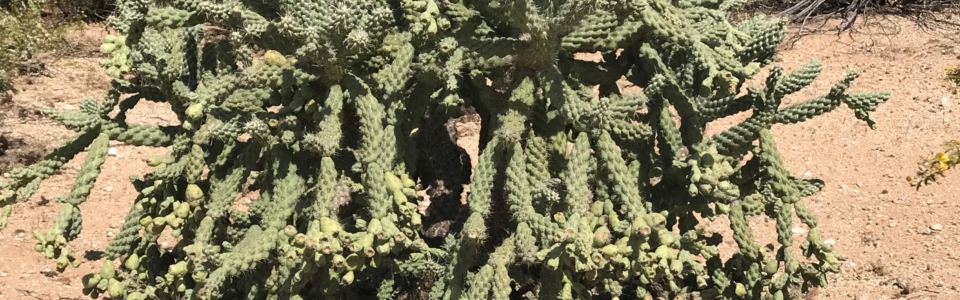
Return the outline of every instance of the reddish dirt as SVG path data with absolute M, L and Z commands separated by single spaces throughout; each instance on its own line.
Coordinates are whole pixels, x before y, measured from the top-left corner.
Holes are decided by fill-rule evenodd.
M 924 31 L 910 20 L 894 17 L 857 22 L 858 32 L 840 34 L 830 33 L 803 36 L 785 45 L 778 61 L 788 73 L 814 58 L 824 63 L 824 73 L 808 88 L 784 100 L 786 105 L 825 93 L 847 71 L 856 68 L 865 71 L 850 90 L 891 90 L 894 97 L 872 114 L 878 129 L 871 130 L 846 107 L 800 124 L 772 128 L 785 163 L 796 174 L 806 174 L 827 182 L 823 192 L 803 200 L 819 219 L 821 236 L 835 240 L 835 250 L 848 256 L 841 273 L 830 275 L 830 286 L 810 292 L 805 299 L 960 299 L 960 255 L 952 250 L 960 249 L 960 205 L 953 200 L 960 191 L 960 174 L 951 171 L 940 182 L 917 191 L 906 183 L 905 177 L 914 173 L 919 159 L 939 149 L 942 142 L 960 137 L 960 120 L 957 116 L 959 97 L 948 92 L 948 83 L 943 80 L 944 68 L 960 65 L 960 43 L 948 37 L 960 37 L 957 31 Z M 51 272 L 56 264 L 35 251 L 32 230 L 50 228 L 60 210 L 53 197 L 67 193 L 83 158 L 82 154 L 45 182 L 33 199 L 16 205 L 9 225 L 0 234 L 0 299 L 89 299 L 81 294 L 80 276 L 98 270 L 101 261 L 88 261 L 63 273 Z M 22 78 L 15 85 L 22 91 L 14 97 L 13 104 L 0 108 L 0 135 L 22 139 L 28 146 L 50 149 L 71 135 L 69 131 L 39 116 L 36 109 L 47 106 L 72 109 L 83 96 L 102 97 L 108 82 L 93 54 L 104 31 L 91 25 L 71 38 L 80 55 L 51 62 L 49 76 Z M 144 157 L 167 152 L 163 149 L 115 144 L 116 154 L 108 157 L 90 198 L 80 207 L 84 215 L 83 233 L 70 244 L 82 258 L 86 250 L 102 250 L 119 228 L 136 193 L 127 179 L 145 169 Z M 478 118 L 469 115 L 459 122 L 460 145 L 466 149 L 476 164 Z M 142 123 L 171 123 L 174 116 L 157 114 L 164 107 L 142 102 L 129 116 L 128 121 Z M 755 235 L 763 244 L 775 241 L 774 223 L 759 217 L 751 220 Z M 733 125 L 744 118 L 743 114 L 717 121 L 707 129 L 711 135 Z M 722 246 L 727 253 L 735 245 L 731 240 Z M 718 221 L 712 227 L 722 231 L 726 223 Z M 794 240 L 803 239 L 802 226 Z

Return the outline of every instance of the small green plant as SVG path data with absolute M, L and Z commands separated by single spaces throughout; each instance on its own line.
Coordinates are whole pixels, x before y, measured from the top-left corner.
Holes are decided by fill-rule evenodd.
M 949 67 L 945 68 L 945 74 L 946 79 L 950 84 L 949 90 L 953 94 L 957 94 L 960 87 L 960 66 L 955 67 Z
M 0 1 L 0 96 L 13 89 L 12 79 L 16 76 L 37 70 L 39 63 L 35 60 L 39 54 L 57 49 L 63 45 L 63 35 L 76 23 L 53 21 L 43 18 L 43 10 L 47 4 L 47 0 L 12 0 L 10 1 Z
M 920 160 L 915 174 L 906 178 L 908 183 L 918 189 L 923 186 L 936 181 L 938 177 L 942 177 L 949 170 L 960 164 L 960 138 L 943 143 L 941 151 L 936 152 L 929 156 Z M 950 85 L 949 90 L 952 94 L 956 94 L 960 85 L 960 66 L 956 67 L 945 67 L 945 77 Z
M 935 153 L 928 158 L 922 159 L 914 176 L 908 176 L 907 180 L 910 185 L 919 189 L 921 187 L 935 181 L 939 177 L 944 176 L 945 172 L 953 168 L 960 163 L 960 138 L 943 143 L 941 151 Z

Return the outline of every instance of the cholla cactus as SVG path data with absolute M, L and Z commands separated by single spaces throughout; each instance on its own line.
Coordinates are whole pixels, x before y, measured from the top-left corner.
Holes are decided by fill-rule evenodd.
M 781 99 L 811 84 L 823 67 L 816 60 L 789 74 L 773 65 L 763 87 L 744 87 L 745 82 L 771 63 L 785 33 L 783 20 L 758 17 L 731 25 L 723 16 L 743 1 L 532 1 L 338 0 L 284 1 L 122 0 L 110 22 L 121 34 L 105 39 L 103 68 L 113 77 L 113 88 L 102 101 L 83 100 L 80 111 L 47 111 L 47 115 L 79 133 L 39 163 L 7 173 L 0 184 L 0 204 L 6 217 L 15 201 L 29 198 L 46 178 L 88 146 L 90 150 L 71 195 L 61 198 L 65 212 L 49 232 L 37 231 L 37 250 L 58 261 L 58 266 L 77 265 L 67 245 L 80 231 L 79 203 L 86 199 L 110 141 L 169 148 L 169 154 L 149 160 L 152 169 L 131 179 L 139 193 L 121 230 L 107 248 L 101 272 L 84 277 L 84 291 L 95 297 L 105 293 L 117 299 L 179 298 L 188 299 L 316 299 L 352 295 L 385 299 L 417 289 L 428 290 L 432 299 L 506 299 L 526 295 L 546 299 L 587 299 L 595 296 L 652 298 L 691 295 L 720 299 L 795 298 L 798 292 L 827 284 L 828 273 L 838 271 L 843 257 L 820 239 L 817 221 L 801 200 L 822 188 L 822 181 L 793 177 L 782 161 L 770 129 L 773 124 L 797 123 L 846 105 L 872 127 L 871 113 L 890 93 L 846 92 L 859 72 L 852 72 L 822 96 L 781 108 Z M 469 182 L 462 178 L 462 159 L 440 126 L 463 106 L 474 106 L 482 118 L 481 153 Z M 168 102 L 181 124 L 167 127 L 126 123 L 124 114 L 140 101 Z M 763 247 L 752 236 L 746 217 L 762 214 L 776 221 L 779 245 Z M 465 202 L 437 197 L 425 212 L 419 205 L 426 190 L 471 185 Z M 719 134 L 705 137 L 703 129 L 709 122 L 750 109 L 751 117 Z M 700 219 L 727 217 L 734 235 L 709 234 Z M 804 241 L 794 241 L 791 231 L 794 212 L 811 229 Z M 716 245 L 731 237 L 739 247 L 732 257 L 722 261 Z M 254 191 L 259 195 L 248 207 L 233 205 L 239 195 Z M 599 63 L 574 59 L 580 52 L 600 52 Z M 156 241 L 166 233 L 179 241 L 171 248 L 161 248 Z M 642 88 L 642 92 L 627 93 L 622 80 Z

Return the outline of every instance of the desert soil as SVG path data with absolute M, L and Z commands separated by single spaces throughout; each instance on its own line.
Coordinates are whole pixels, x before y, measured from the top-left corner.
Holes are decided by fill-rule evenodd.
M 795 173 L 822 179 L 827 184 L 821 193 L 803 200 L 819 219 L 822 237 L 835 240 L 835 250 L 848 256 L 840 273 L 830 275 L 830 286 L 808 293 L 806 299 L 960 299 L 960 243 L 960 204 L 954 199 L 960 192 L 960 173 L 950 172 L 939 183 L 915 191 L 904 179 L 915 172 L 918 160 L 939 149 L 944 141 L 960 137 L 959 97 L 948 92 L 949 84 L 943 80 L 944 68 L 960 65 L 960 50 L 955 29 L 924 29 L 908 18 L 876 17 L 859 20 L 856 31 L 837 35 L 834 31 L 798 36 L 794 27 L 777 61 L 789 72 L 816 58 L 824 64 L 824 72 L 814 84 L 785 100 L 787 105 L 826 93 L 848 70 L 859 69 L 865 71 L 850 90 L 892 90 L 893 98 L 872 114 L 878 129 L 871 130 L 846 107 L 803 123 L 772 128 L 785 163 Z M 111 144 L 113 149 L 88 200 L 82 204 L 83 232 L 70 244 L 84 263 L 57 274 L 54 263 L 35 251 L 32 230 L 50 228 L 61 208 L 53 199 L 68 192 L 82 160 L 82 154 L 66 165 L 61 172 L 47 180 L 33 199 L 16 205 L 8 227 L 0 233 L 0 299 L 89 299 L 81 294 L 81 276 L 98 270 L 100 263 L 96 250 L 103 249 L 117 232 L 136 194 L 128 178 L 146 168 L 144 157 L 166 153 L 166 149 Z M 46 75 L 20 78 L 15 86 L 21 91 L 0 109 L 0 134 L 17 143 L 3 155 L 3 161 L 24 161 L 59 144 L 72 133 L 40 115 L 39 110 L 48 106 L 73 110 L 82 97 L 103 97 L 110 79 L 101 71 L 96 50 L 105 32 L 103 28 L 91 25 L 71 35 L 74 54 L 49 63 Z M 162 124 L 174 123 L 174 117 L 157 104 L 142 103 L 127 117 L 130 122 Z M 459 121 L 460 143 L 476 161 L 478 126 L 476 116 L 467 116 Z M 751 220 L 755 235 L 764 242 L 776 241 L 773 223 L 760 217 Z M 712 135 L 744 119 L 740 115 L 717 121 L 707 129 Z M 794 228 L 800 241 L 806 228 Z M 726 250 L 736 246 L 731 241 L 723 246 Z M 826 28 L 837 25 L 833 19 Z

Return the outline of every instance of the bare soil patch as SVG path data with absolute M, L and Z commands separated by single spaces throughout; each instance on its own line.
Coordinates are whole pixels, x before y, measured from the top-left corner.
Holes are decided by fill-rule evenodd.
M 842 272 L 831 276 L 830 286 L 807 294 L 806 299 L 960 299 L 960 204 L 954 200 L 960 192 L 960 174 L 952 172 L 938 183 L 918 191 L 909 186 L 904 177 L 912 175 L 920 158 L 938 149 L 941 143 L 960 136 L 960 98 L 949 93 L 949 84 L 943 80 L 944 68 L 960 65 L 957 31 L 924 31 L 912 20 L 891 16 L 857 24 L 857 30 L 839 35 L 828 33 L 802 36 L 785 45 L 778 61 L 788 73 L 815 58 L 824 63 L 824 73 L 810 87 L 787 99 L 785 105 L 823 94 L 851 68 L 864 70 L 850 90 L 892 90 L 893 98 L 871 115 L 879 127 L 872 131 L 846 107 L 803 123 L 773 128 L 784 162 L 796 174 L 806 174 L 826 181 L 824 191 L 803 201 L 819 218 L 821 236 L 835 240 L 835 250 L 848 256 Z M 48 75 L 22 78 L 15 83 L 20 92 L 0 112 L 0 135 L 12 142 L 1 157 L 23 150 L 28 161 L 33 150 L 43 153 L 71 136 L 71 132 L 37 114 L 45 106 L 72 109 L 82 97 L 102 97 L 109 81 L 99 65 L 95 49 L 105 30 L 91 26 L 75 35 L 77 54 L 50 63 Z M 59 204 L 49 200 L 68 191 L 84 156 L 82 153 L 46 182 L 31 200 L 16 205 L 9 226 L 0 233 L 0 299 L 88 299 L 81 294 L 80 276 L 99 269 L 97 253 L 89 252 L 82 266 L 59 274 L 52 271 L 55 264 L 33 250 L 32 230 L 49 228 L 60 211 Z M 127 178 L 146 169 L 144 157 L 166 153 L 164 149 L 113 144 L 117 153 L 108 157 L 90 198 L 80 207 L 84 215 L 83 233 L 70 245 L 80 253 L 104 248 L 121 225 L 136 193 Z M 457 121 L 458 144 L 466 150 L 476 165 L 479 118 L 470 114 Z M 128 121 L 138 123 L 168 124 L 177 121 L 161 105 L 147 102 L 129 113 Z M 773 223 L 758 218 L 752 220 L 758 240 L 775 242 Z M 744 116 L 735 116 L 710 124 L 709 133 L 716 133 L 735 124 Z M 804 237 L 802 227 L 796 239 Z M 732 240 L 725 247 L 736 247 Z

